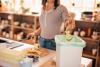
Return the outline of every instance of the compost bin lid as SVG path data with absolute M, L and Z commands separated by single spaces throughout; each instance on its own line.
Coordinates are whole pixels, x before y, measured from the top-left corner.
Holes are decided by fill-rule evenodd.
M 63 46 L 67 46 L 80 47 L 85 47 L 86 46 L 86 42 L 78 36 L 74 35 L 56 35 L 55 37 L 55 41 L 57 45 L 58 47 L 58 45 Z

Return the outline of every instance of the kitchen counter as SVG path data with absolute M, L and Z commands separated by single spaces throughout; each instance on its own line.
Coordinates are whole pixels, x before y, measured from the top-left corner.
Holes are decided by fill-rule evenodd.
M 32 67 L 38 67 L 48 61 L 54 57 L 56 53 L 54 52 L 56 51 L 49 50 L 49 54 L 43 57 L 41 57 L 39 58 L 39 62 L 36 62 L 32 64 Z M 13 50 L 22 51 L 28 48 L 34 48 L 34 45 L 32 45 L 28 44 L 15 41 L 4 38 L 1 38 L 0 36 L 0 39 L 2 39 L 8 42 L 15 42 L 20 44 L 24 44 L 23 45 L 12 49 Z M 5 62 L 0 60 L 0 64 L 2 64 L 3 66 L 3 64 L 8 67 L 10 67 L 8 66 L 13 67 L 15 65 L 11 66 L 10 65 L 6 63 L 3 63 Z M 17 64 L 16 66 L 18 67 Z
M 32 64 L 32 67 L 45 67 L 48 66 L 49 67 L 50 66 L 50 67 L 56 67 L 56 65 L 55 65 L 56 63 L 54 63 L 54 58 L 56 56 L 56 52 L 51 50 L 48 50 L 49 51 L 49 54 L 43 57 L 40 57 L 38 62 L 35 62 Z M 12 50 L 22 51 L 28 48 L 34 48 L 34 45 L 26 44 L 26 43 L 17 42 L 17 41 L 9 40 L 10 39 L 2 38 L 0 37 L 0 39 L 2 39 L 8 41 L 8 42 L 15 42 L 20 44 L 23 44 L 23 46 L 17 47 Z M 82 58 L 81 64 L 82 64 L 82 67 L 86 66 L 87 67 L 93 61 L 91 59 L 87 59 L 87 58 Z M 2 63 L 2 64 L 6 65 L 6 67 L 7 67 L 7 64 L 4 64 L 4 62 L 1 62 L 1 60 L 0 60 L 0 64 Z M 18 67 L 17 65 L 16 65 Z M 9 65 L 9 64 L 8 64 Z M 52 64 L 53 64 L 53 65 Z M 9 66 L 8 67 L 9 67 Z M 11 67 L 11 66 L 10 66 Z M 12 66 L 13 67 L 13 66 Z

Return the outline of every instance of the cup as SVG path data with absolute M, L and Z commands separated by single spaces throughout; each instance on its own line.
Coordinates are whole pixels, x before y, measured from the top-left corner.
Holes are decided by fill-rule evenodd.
M 97 49 L 92 49 L 92 54 L 95 55 L 96 55 L 97 51 Z
M 79 34 L 79 32 L 78 31 L 74 31 L 74 35 L 78 36 Z
M 21 67 L 32 67 L 33 59 L 33 58 L 26 57 L 26 58 L 21 61 L 20 63 Z

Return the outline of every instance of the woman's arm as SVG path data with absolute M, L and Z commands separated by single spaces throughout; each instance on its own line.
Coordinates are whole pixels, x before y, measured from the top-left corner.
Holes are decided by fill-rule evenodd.
M 40 35 L 41 31 L 41 30 L 40 26 L 38 29 L 33 32 L 34 35 Z
M 27 38 L 37 36 L 35 35 L 40 35 L 41 30 L 39 26 L 39 28 L 33 32 L 28 34 L 27 37 Z
M 75 19 L 75 14 L 71 12 L 70 14 L 69 12 L 69 18 L 66 22 L 65 20 L 65 27 L 67 32 L 68 30 L 68 33 L 72 33 L 73 29 L 74 31 L 75 25 L 75 21 L 74 17 Z
M 71 12 L 68 12 L 67 8 L 61 5 L 60 9 L 62 18 L 62 22 L 65 22 L 63 23 L 62 23 L 61 32 L 64 31 L 62 32 L 67 31 L 73 31 L 73 30 L 75 27 L 75 21 L 74 17 L 75 19 L 75 14 Z

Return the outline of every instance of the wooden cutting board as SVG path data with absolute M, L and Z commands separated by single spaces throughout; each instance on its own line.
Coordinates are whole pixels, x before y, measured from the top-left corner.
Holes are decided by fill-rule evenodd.
M 55 62 L 51 60 L 52 61 L 49 61 L 40 66 L 41 67 L 48 67 L 46 66 L 51 67 L 56 67 L 56 62 Z
M 51 60 L 47 62 L 40 66 L 41 67 L 56 67 L 56 62 L 55 62 Z M 85 67 L 85 65 L 83 64 L 81 64 L 81 67 Z

